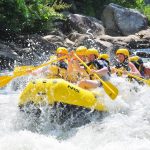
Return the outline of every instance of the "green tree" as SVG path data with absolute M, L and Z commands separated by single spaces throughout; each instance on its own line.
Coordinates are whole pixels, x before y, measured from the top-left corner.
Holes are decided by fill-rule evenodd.
M 60 1 L 59 3 L 57 0 L 1 0 L 0 3 L 0 24 L 2 28 L 2 29 L 11 31 L 12 32 L 18 32 L 16 33 L 23 32 L 34 32 L 39 31 L 50 30 L 52 26 L 52 22 L 57 19 L 64 19 L 64 16 L 60 13 L 57 11 L 64 9 L 71 7 L 70 6 Z
M 147 16 L 149 23 L 150 25 L 150 4 L 145 4 L 145 0 L 136 0 L 136 7 L 135 5 L 136 9 L 137 9 L 143 13 L 143 14 Z

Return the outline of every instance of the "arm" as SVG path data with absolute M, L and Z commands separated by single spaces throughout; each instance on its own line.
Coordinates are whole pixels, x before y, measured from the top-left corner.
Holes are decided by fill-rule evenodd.
M 130 73 L 134 75 L 141 76 L 140 72 L 138 70 L 132 62 L 129 62 L 129 66 L 131 69 Z
M 116 73 L 117 72 L 115 67 L 111 67 L 110 69 L 112 74 Z
M 96 73 L 96 74 L 104 76 L 105 75 L 108 73 L 108 68 L 106 67 L 101 68 L 103 69 L 95 70 L 91 70 L 92 73 Z
M 67 69 L 68 73 L 72 73 L 75 69 L 75 71 L 80 73 L 81 72 L 85 71 L 84 67 L 80 66 L 79 61 L 75 59 L 70 59 L 72 60 L 68 61 L 68 68 Z
M 44 67 L 43 67 L 39 69 L 34 71 L 30 71 L 29 73 L 34 76 L 36 76 L 40 74 L 48 72 L 50 70 L 48 68 L 50 67 L 48 66 Z

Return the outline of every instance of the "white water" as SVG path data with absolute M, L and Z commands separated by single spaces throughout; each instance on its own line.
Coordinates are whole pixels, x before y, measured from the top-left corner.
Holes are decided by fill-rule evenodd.
M 119 95 L 115 101 L 110 100 L 107 95 L 103 91 L 104 98 L 104 102 L 107 106 L 110 113 L 105 116 L 101 119 L 97 121 L 93 121 L 90 123 L 74 129 L 66 130 L 57 125 L 56 124 L 56 128 L 52 128 L 48 127 L 47 119 L 43 121 L 42 126 L 38 126 L 36 131 L 26 127 L 28 123 L 27 120 L 20 118 L 20 114 L 19 110 L 17 106 L 18 101 L 21 90 L 15 92 L 12 88 L 11 84 L 4 89 L 0 91 L 0 150 L 61 150 L 59 149 L 66 150 L 121 150 L 150 150 L 150 88 L 147 86 L 142 86 L 135 83 L 130 83 L 123 79 L 114 77 L 111 82 L 118 87 L 120 92 Z M 136 85 L 138 92 L 133 89 Z M 98 92 L 101 89 L 97 89 Z

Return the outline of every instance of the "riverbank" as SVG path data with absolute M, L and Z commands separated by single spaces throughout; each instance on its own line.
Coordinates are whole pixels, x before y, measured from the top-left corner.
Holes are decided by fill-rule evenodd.
M 56 21 L 54 30 L 50 32 L 42 34 L 24 34 L 14 35 L 6 34 L 0 38 L 0 70 L 7 69 L 12 69 L 13 71 L 14 66 L 19 65 L 36 65 L 43 62 L 43 61 L 48 60 L 50 55 L 55 52 L 56 48 L 60 46 L 66 47 L 70 50 L 74 49 L 82 44 L 88 48 L 94 48 L 98 49 L 102 53 L 107 53 L 113 56 L 115 50 L 121 47 L 125 47 L 129 49 L 143 49 L 150 48 L 150 27 L 148 26 L 147 19 L 144 15 L 139 12 L 135 10 L 124 8 L 118 5 L 114 4 L 109 4 L 104 10 L 102 14 L 102 20 L 99 20 L 93 17 L 85 16 L 78 14 L 72 14 L 68 12 L 65 14 L 68 20 L 62 21 Z

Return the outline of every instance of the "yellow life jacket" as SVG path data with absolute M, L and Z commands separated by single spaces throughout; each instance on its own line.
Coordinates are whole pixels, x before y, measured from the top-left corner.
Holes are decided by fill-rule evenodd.
M 80 72 L 77 70 L 73 70 L 73 72 L 69 73 L 67 76 L 67 81 L 74 83 L 76 83 L 76 82 L 81 80 L 82 79 L 90 79 L 89 76 L 89 74 L 85 71 L 87 70 L 85 70 L 81 72 Z
M 125 61 L 121 63 L 119 61 L 115 66 L 116 68 L 122 71 L 130 71 L 132 69 L 129 67 L 129 63 L 128 59 L 125 59 Z M 119 72 L 118 70 L 117 74 L 118 76 L 122 76 L 122 72 Z
M 120 67 L 122 68 L 119 68 L 120 72 L 118 70 L 117 75 L 118 76 L 122 76 L 123 75 L 122 71 L 127 71 L 124 67 Z
M 130 62 L 132 62 L 141 74 L 143 77 L 145 73 L 144 72 L 144 68 L 142 59 L 138 56 L 133 56 L 129 58 Z
M 67 69 L 65 68 L 60 67 L 56 64 L 52 64 L 49 68 L 49 75 L 48 73 L 47 78 L 59 78 L 66 79 L 67 73 Z
M 67 81 L 71 82 L 72 83 L 76 83 L 79 79 L 79 73 L 76 71 L 74 71 L 70 73 L 67 75 Z

